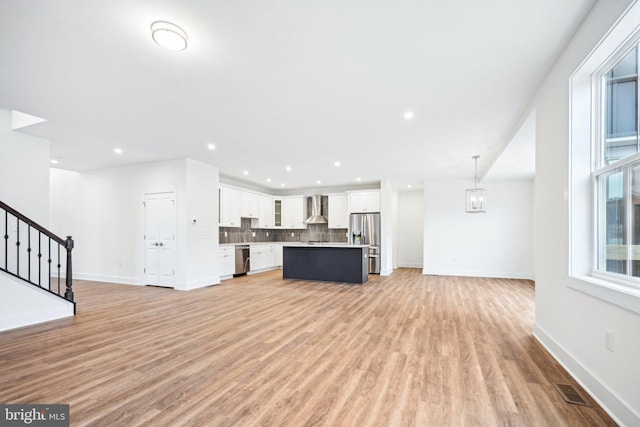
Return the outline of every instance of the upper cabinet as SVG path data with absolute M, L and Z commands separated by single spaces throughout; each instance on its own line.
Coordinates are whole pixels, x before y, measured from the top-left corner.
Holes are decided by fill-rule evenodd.
M 274 220 L 273 199 L 272 197 L 263 195 L 258 195 L 258 202 L 259 207 L 258 212 L 258 228 L 265 228 L 267 229 L 274 228 Z
M 371 191 L 354 192 L 348 193 L 348 197 L 349 213 L 361 213 L 380 212 L 380 194 L 379 190 L 369 190 Z
M 282 227 L 282 200 L 280 199 L 273 199 L 273 214 L 274 226 L 277 227 Z
M 220 192 L 220 225 L 226 227 L 241 227 L 241 214 L 242 192 L 233 188 L 225 187 L 221 187 Z
M 281 202 L 282 228 L 293 229 L 299 229 L 308 228 L 304 221 L 307 219 L 306 214 L 306 207 L 305 198 L 302 196 L 293 196 L 291 197 L 282 197 Z
M 346 194 L 328 194 L 328 228 L 348 228 L 349 226 L 348 198 Z
M 248 218 L 252 219 L 252 228 L 274 228 L 273 197 L 268 195 L 246 191 L 236 188 L 223 185 L 219 189 L 220 199 L 220 226 L 227 227 L 241 227 L 241 218 Z
M 259 218 L 260 202 L 260 197 L 262 197 L 257 194 L 248 192 L 241 191 L 241 217 L 248 218 Z

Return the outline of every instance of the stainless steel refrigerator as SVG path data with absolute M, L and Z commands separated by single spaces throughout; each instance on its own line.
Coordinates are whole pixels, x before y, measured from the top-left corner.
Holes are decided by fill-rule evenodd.
M 381 235 L 380 230 L 380 213 L 353 213 L 350 218 L 350 244 L 365 244 L 369 245 L 369 273 L 379 274 L 381 265 L 380 240 Z

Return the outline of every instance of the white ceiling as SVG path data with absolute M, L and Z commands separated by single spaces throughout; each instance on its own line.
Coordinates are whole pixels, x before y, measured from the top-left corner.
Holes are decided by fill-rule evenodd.
M 313 187 L 319 179 L 323 186 L 355 184 L 358 176 L 364 183 L 387 179 L 401 186 L 426 179 L 473 178 L 473 154 L 480 154 L 479 173 L 483 176 L 507 146 L 538 85 L 595 0 L 462 0 L 458 1 L 368 0 L 305 2 L 300 1 L 126 0 L 93 1 L 79 0 L 0 0 L 0 107 L 31 114 L 48 120 L 19 130 L 51 140 L 52 157 L 59 159 L 58 168 L 85 170 L 164 159 L 189 157 L 219 166 L 222 174 L 271 189 Z M 177 53 L 160 48 L 151 41 L 149 24 L 156 20 L 170 20 L 185 29 L 189 37 L 189 49 Z M 411 109 L 416 117 L 406 122 L 402 114 Z M 112 152 L 116 146 L 124 151 L 119 157 Z M 214 143 L 217 150 L 209 151 L 205 144 Z

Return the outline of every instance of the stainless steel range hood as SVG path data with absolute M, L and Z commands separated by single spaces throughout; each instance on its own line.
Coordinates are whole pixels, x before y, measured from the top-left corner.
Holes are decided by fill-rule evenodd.
M 311 214 L 304 223 L 309 224 L 324 224 L 328 223 L 327 217 L 323 215 L 322 204 L 322 199 L 323 199 L 322 195 L 315 195 L 311 197 Z

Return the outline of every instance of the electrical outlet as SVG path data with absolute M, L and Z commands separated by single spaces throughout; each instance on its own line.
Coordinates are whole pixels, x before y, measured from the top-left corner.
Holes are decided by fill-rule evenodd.
M 228 233 L 226 230 L 224 233 L 224 237 L 228 237 Z
M 266 237 L 269 237 L 269 233 L 268 230 L 266 233 Z
M 291 237 L 294 237 L 294 232 L 291 232 Z
M 614 335 L 612 330 L 610 329 L 605 329 L 605 347 L 609 352 L 613 352 L 614 350 Z
M 252 237 L 256 237 L 256 232 L 252 232 Z

